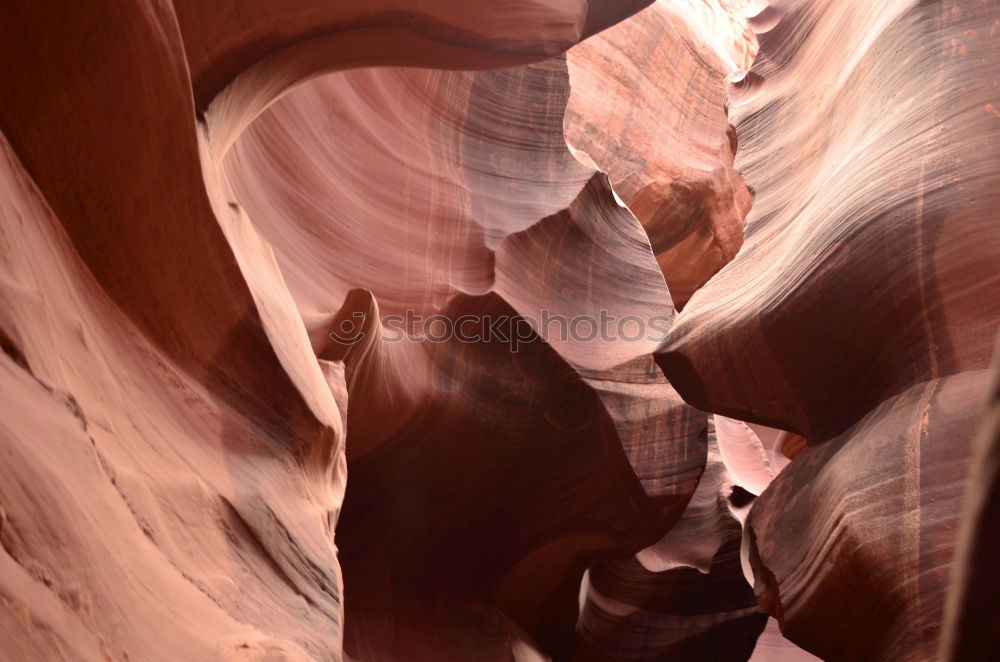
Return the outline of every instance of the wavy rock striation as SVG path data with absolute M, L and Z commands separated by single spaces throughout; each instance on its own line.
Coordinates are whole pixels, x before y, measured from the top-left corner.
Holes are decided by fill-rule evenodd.
M 790 639 L 825 659 L 937 660 L 942 613 L 975 421 L 989 377 L 989 360 L 1000 317 L 1000 233 L 995 222 L 1000 158 L 995 103 L 1000 15 L 990 2 L 899 3 L 876 7 L 860 2 L 776 3 L 751 22 L 759 31 L 760 52 L 749 74 L 729 92 L 741 146 L 737 166 L 757 193 L 740 254 L 694 295 L 657 354 L 657 361 L 687 401 L 713 412 L 805 435 L 809 445 L 763 492 L 750 511 L 745 537 L 757 595 Z M 985 659 L 984 647 L 968 659 Z
M 693 493 L 705 460 L 705 417 L 680 401 L 651 360 L 655 328 L 636 341 L 610 335 L 580 340 L 592 330 L 571 321 L 625 318 L 670 320 L 670 297 L 645 235 L 633 216 L 616 202 L 605 177 L 572 156 L 561 130 L 569 88 L 565 61 L 554 59 L 541 64 L 479 73 L 376 68 L 331 76 L 297 90 L 274 105 L 236 143 L 225 167 L 234 192 L 268 238 L 314 338 L 377 312 L 357 346 L 317 346 L 318 355 L 345 360 L 348 383 L 348 460 L 352 481 L 338 535 L 347 581 L 361 597 L 348 605 L 347 651 L 360 657 L 453 656 L 513 621 L 549 652 L 565 650 L 573 633 L 580 576 L 594 558 L 634 553 L 666 532 Z M 434 342 L 434 325 L 461 324 L 470 336 L 483 336 L 473 320 L 505 320 L 501 329 L 519 342 Z M 378 324 L 409 312 L 423 316 L 405 342 Z M 349 254 L 328 250 L 340 244 L 355 247 Z M 328 135 L 344 136 L 345 144 L 323 140 Z M 385 187 L 402 192 L 387 199 Z
M 743 240 L 743 219 L 750 208 L 751 196 L 732 163 L 736 149 L 735 131 L 729 126 L 724 105 L 724 77 L 751 64 L 757 41 L 745 24 L 727 25 L 735 20 L 718 3 L 685 2 L 661 2 L 571 50 L 568 59 L 573 90 L 565 117 L 567 141 L 587 154 L 608 174 L 616 191 L 644 226 L 678 310 L 716 272 L 735 256 Z M 704 43 L 707 36 L 732 35 L 725 47 Z M 714 8 L 710 17 L 698 14 Z
M 735 492 L 717 448 L 714 428 L 709 425 L 709 448 L 707 465 L 697 489 L 677 524 L 660 540 L 629 559 L 603 560 L 591 566 L 586 582 L 586 601 L 581 610 L 573 658 L 583 660 L 623 659 L 628 660 L 676 658 L 747 661 L 768 617 L 760 610 L 751 587 L 744 577 L 740 557 L 742 516 L 746 506 Z
M 949 661 L 986 658 L 997 650 L 999 645 L 993 606 L 1000 595 L 1000 580 L 994 559 L 1000 546 L 1000 542 L 993 526 L 1000 501 L 998 494 L 1000 487 L 1000 343 L 994 355 L 992 383 L 989 388 L 985 408 L 980 417 L 972 443 L 971 464 L 966 491 L 963 498 L 962 514 L 939 650 L 940 659 Z
M 881 402 L 919 382 L 988 366 L 1000 311 L 999 276 L 994 273 L 998 237 L 995 227 L 997 140 L 989 90 L 996 75 L 995 8 L 976 2 L 931 5 L 897 1 L 886 9 L 844 3 L 786 3 L 781 23 L 761 36 L 761 52 L 750 74 L 730 92 L 741 144 L 740 170 L 758 192 L 741 254 L 700 291 L 678 319 L 657 359 L 688 401 L 704 409 L 802 434 L 814 442 L 839 434 Z M 922 76 L 906 75 L 915 66 Z
M 340 658 L 343 596 L 332 532 L 344 498 L 344 430 L 381 423 L 345 412 L 387 411 L 379 395 L 393 392 L 393 381 L 360 378 L 355 355 L 321 348 L 296 276 L 280 249 L 267 243 L 269 219 L 248 216 L 219 160 L 251 118 L 293 85 L 324 71 L 372 63 L 475 67 L 520 63 L 547 57 L 638 8 L 638 4 L 511 2 L 482 14 L 445 2 L 417 14 L 390 7 L 363 16 L 347 3 L 276 8 L 245 4 L 237 17 L 228 6 L 151 3 L 127 5 L 13 5 L 3 10 L 4 134 L 4 399 L 15 406 L 5 423 L 6 464 L 2 503 L 4 629 L 11 634 L 13 654 L 30 658 L 134 656 L 181 659 L 265 657 Z M 588 430 L 593 459 L 581 457 L 577 474 L 599 460 L 599 477 L 615 489 L 588 497 L 600 510 L 587 516 L 588 502 L 556 507 L 484 566 L 470 594 L 506 604 L 528 625 L 552 617 L 544 598 L 517 593 L 547 563 L 580 571 L 590 553 L 639 548 L 662 533 L 692 492 L 701 468 L 697 424 L 669 412 L 687 410 L 649 363 L 651 345 L 606 344 L 592 356 L 564 342 L 560 352 L 533 336 L 536 369 L 523 368 L 509 349 L 446 347 L 432 362 L 423 385 L 442 394 L 419 404 L 424 420 L 482 383 L 483 394 L 434 422 L 452 429 L 452 445 L 477 424 L 502 439 L 539 421 L 539 483 L 578 421 L 560 422 L 557 412 L 575 404 L 606 422 Z M 603 293 L 613 301 L 669 310 L 669 297 L 642 231 L 599 176 L 566 155 L 524 178 L 536 201 L 512 194 L 502 172 L 537 162 L 515 152 L 512 164 L 492 163 L 482 149 L 494 142 L 463 128 L 441 142 L 437 175 L 447 179 L 455 147 L 472 160 L 460 184 L 481 209 L 472 240 L 450 246 L 456 257 L 472 246 L 464 283 L 437 300 L 457 311 L 531 312 L 540 305 L 589 310 L 602 301 L 576 301 L 573 269 L 523 271 L 519 265 L 551 242 L 603 251 L 605 269 L 638 268 L 631 291 Z M 442 77 L 458 97 L 495 107 L 523 85 L 548 84 L 553 64 L 515 74 Z M 673 404 L 647 404 L 636 418 L 606 372 L 646 357 L 638 375 Z M 635 419 L 695 441 L 648 459 L 650 438 L 632 430 Z M 533 112 L 562 126 L 559 85 L 541 91 L 540 108 L 516 109 L 521 131 Z M 511 379 L 529 413 L 519 427 L 502 417 L 520 406 L 497 407 L 495 396 Z M 347 293 L 316 273 L 325 313 L 336 309 Z M 392 430 L 359 432 L 359 447 L 376 449 Z M 438 550 L 443 528 L 413 543 L 426 552 Z M 508 469 L 494 479 L 511 491 L 526 479 Z M 402 379 L 414 399 L 422 393 L 420 371 Z M 479 507 L 489 482 L 469 487 L 470 508 Z M 371 61 L 353 49 L 361 34 L 378 54 Z M 375 350 L 360 357 L 391 371 L 389 359 Z M 429 466 L 450 448 L 447 443 L 420 457 Z M 417 424 L 409 452 L 426 453 Z M 606 393 L 621 421 L 608 414 L 598 393 Z M 558 587 L 573 573 L 545 572 Z M 507 462 L 521 465 L 516 437 Z M 422 305 L 420 297 L 402 296 L 398 303 Z M 527 571 L 509 566 L 528 556 Z M 438 195 L 434 184 L 414 195 Z M 501 505 L 498 518 L 519 510 Z M 375 277 L 359 284 L 379 290 Z
M 979 426 L 979 458 L 961 523 L 960 500 L 1000 311 L 997 224 L 997 8 L 976 0 L 889 3 L 716 0 L 506 0 L 490 2 L 152 0 L 13 3 L 0 7 L 0 574 L 0 659 L 21 660 L 809 660 L 775 629 L 825 659 L 974 659 L 990 646 L 990 495 L 995 488 L 992 409 Z M 947 583 L 954 584 L 944 638 L 939 636 Z

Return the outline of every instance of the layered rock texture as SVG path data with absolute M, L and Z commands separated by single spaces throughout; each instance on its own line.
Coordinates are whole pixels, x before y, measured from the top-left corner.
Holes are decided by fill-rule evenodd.
M 687 0 L 506 0 L 502 2 L 268 1 L 13 2 L 0 7 L 0 660 L 816 660 L 985 660 L 996 651 L 996 369 L 989 366 L 1000 319 L 998 5 L 978 0 L 922 2 Z
M 586 152 L 609 176 L 616 191 L 644 227 L 677 309 L 681 309 L 693 293 L 736 254 L 742 242 L 744 219 L 750 207 L 751 195 L 732 163 L 737 146 L 735 131 L 729 126 L 725 106 L 725 78 L 750 66 L 757 43 L 745 22 L 737 21 L 736 12 L 746 3 L 680 2 L 662 3 L 574 48 L 568 57 L 573 92 L 566 113 L 566 138 L 573 146 Z
M 750 22 L 759 32 L 760 50 L 750 73 L 730 90 L 730 110 L 741 143 L 736 165 L 756 194 L 740 254 L 692 297 L 656 356 L 683 398 L 699 408 L 801 434 L 809 444 L 761 494 L 750 513 L 744 538 L 758 598 L 790 639 L 827 660 L 938 660 L 941 625 L 976 420 L 983 408 L 1000 308 L 1000 229 L 997 223 L 1000 123 L 996 102 L 1000 8 L 987 2 L 896 2 L 880 5 L 848 2 L 778 3 Z M 987 643 L 997 623 L 995 608 L 986 627 L 967 630 L 957 659 L 990 659 L 997 649 Z M 988 475 L 975 480 L 977 500 L 988 487 Z

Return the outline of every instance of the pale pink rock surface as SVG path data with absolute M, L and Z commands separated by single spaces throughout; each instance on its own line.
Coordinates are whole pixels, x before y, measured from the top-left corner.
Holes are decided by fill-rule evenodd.
M 0 660 L 285 660 L 810 659 L 774 629 L 826 659 L 974 659 L 990 646 L 994 416 L 989 408 L 973 445 L 998 309 L 996 7 L 986 2 L 676 0 L 507 0 L 492 2 L 141 0 L 31 3 L 17 0 L 0 8 L 0 568 Z M 381 325 L 407 311 L 450 319 L 504 317 L 503 330 L 523 333 L 517 352 L 503 340 L 426 342 L 430 326 L 390 339 Z M 572 318 L 609 314 L 663 322 L 649 337 L 585 341 L 516 320 L 549 312 Z M 348 322 L 365 335 L 348 344 L 330 338 Z
M 791 460 L 782 452 L 786 442 L 795 436 L 784 431 L 744 422 L 717 415 L 714 418 L 721 458 L 732 481 L 754 495 L 760 495 L 787 464 Z
M 658 2 L 629 20 L 573 48 L 568 55 L 572 91 L 565 119 L 567 140 L 607 172 L 617 192 L 644 226 L 676 306 L 681 309 L 694 292 L 736 254 L 742 242 L 744 220 L 752 199 L 733 163 L 737 141 L 726 117 L 724 90 L 726 76 L 735 72 L 734 58 L 747 68 L 756 48 L 755 36 L 717 3 L 687 0 L 676 3 Z M 732 48 L 706 44 L 702 34 L 732 42 Z
M 685 508 L 705 464 L 705 415 L 682 403 L 651 360 L 656 338 L 580 340 L 562 336 L 557 327 L 535 327 L 546 344 L 506 354 L 500 344 L 475 349 L 458 343 L 380 342 L 379 320 L 411 310 L 423 315 L 522 315 L 541 321 L 543 312 L 569 320 L 606 314 L 671 320 L 671 298 L 641 226 L 615 199 L 605 176 L 575 158 L 563 137 L 563 117 L 569 90 L 565 61 L 554 59 L 542 64 L 487 72 L 430 72 L 411 69 L 372 69 L 329 76 L 298 89 L 272 106 L 237 142 L 225 163 L 228 185 L 271 244 L 321 357 L 344 358 L 350 399 L 347 455 L 353 482 L 339 537 L 347 575 L 366 595 L 348 606 L 348 652 L 363 657 L 428 655 L 427 632 L 451 632 L 460 613 L 497 632 L 495 609 L 508 616 L 550 651 L 566 645 L 573 632 L 577 575 L 598 556 L 634 553 L 661 536 Z M 365 342 L 347 349 L 322 339 L 357 312 L 367 323 Z M 418 535 L 409 532 L 389 483 L 415 486 L 405 517 L 424 522 Z M 377 582 L 388 567 L 413 557 L 391 587 Z M 492 476 L 452 484 L 455 476 L 485 474 Z M 491 504 L 495 524 L 478 511 Z M 494 455 L 492 470 L 480 465 Z
M 337 357 L 318 361 L 304 321 L 269 244 L 233 198 L 217 159 L 246 123 L 291 85 L 322 71 L 362 63 L 345 56 L 356 34 L 337 32 L 358 15 L 350 3 L 313 3 L 310 12 L 243 4 L 238 20 L 225 5 L 140 4 L 9 5 L 1 12 L 4 87 L 0 124 L 4 137 L 3 277 L 4 471 L 2 507 L 4 653 L 22 658 L 242 659 L 281 655 L 289 659 L 336 659 L 341 656 L 342 588 L 333 531 L 343 501 L 346 374 Z M 370 43 L 386 52 L 385 62 L 493 66 L 543 59 L 637 8 L 629 4 L 507 2 L 466 42 L 421 50 L 435 35 L 399 40 L 398 25 Z M 448 33 L 484 17 L 455 3 L 438 3 L 416 18 Z M 324 48 L 344 38 L 339 50 L 284 48 L 328 28 Z M 524 648 L 513 625 L 502 629 L 492 654 Z M 588 173 L 568 198 L 550 202 L 556 212 L 587 190 L 611 200 L 599 181 L 586 189 Z M 632 481 L 634 498 L 648 501 L 619 445 L 623 480 Z M 685 479 L 692 491 L 699 471 L 696 448 Z M 638 225 L 629 247 L 642 253 Z M 658 274 L 650 253 L 648 274 Z
M 790 639 L 823 659 L 938 660 L 943 607 L 953 564 L 961 499 L 971 459 L 970 439 L 989 380 L 989 362 L 1000 321 L 1000 229 L 996 220 L 1000 144 L 995 106 L 1000 18 L 996 4 L 972 1 L 867 3 L 847 1 L 772 3 L 750 22 L 759 31 L 760 51 L 750 73 L 730 89 L 730 103 L 741 146 L 736 163 L 756 193 L 741 253 L 693 296 L 656 356 L 669 379 L 689 402 L 717 414 L 800 433 L 810 445 L 776 476 L 750 509 L 745 543 L 759 599 Z M 763 487 L 768 473 L 739 457 L 737 471 Z M 971 659 L 989 659 L 987 639 L 973 637 L 964 652 Z
M 781 633 L 776 620 L 770 617 L 763 632 L 757 640 L 756 646 L 748 662 L 816 662 L 820 659 L 789 642 Z

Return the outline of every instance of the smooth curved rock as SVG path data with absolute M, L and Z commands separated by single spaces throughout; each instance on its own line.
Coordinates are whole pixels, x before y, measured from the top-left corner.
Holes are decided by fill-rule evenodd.
M 1000 598 L 1000 580 L 995 561 L 1000 545 L 995 525 L 1000 497 L 997 492 L 1000 487 L 1000 343 L 993 360 L 993 379 L 984 410 L 980 416 L 972 446 L 971 469 L 965 493 L 957 544 L 939 650 L 940 659 L 950 662 L 961 660 L 986 660 L 1000 648 L 995 606 Z
M 674 569 L 661 573 L 650 573 L 636 559 L 602 562 L 590 567 L 588 600 L 581 613 L 578 642 L 572 660 L 645 660 L 674 658 L 689 660 L 748 660 L 768 617 L 757 606 L 752 592 L 744 580 L 739 561 L 739 525 L 732 519 L 733 526 L 728 539 L 714 559 L 711 572 L 705 575 L 693 568 Z
M 645 228 L 677 309 L 681 309 L 693 293 L 736 254 L 742 242 L 744 220 L 752 199 L 732 163 L 737 144 L 724 107 L 724 78 L 738 67 L 749 67 L 757 42 L 744 23 L 742 27 L 716 3 L 685 2 L 658 2 L 631 19 L 572 49 L 568 54 L 572 91 L 565 119 L 567 140 L 607 171 L 617 194 L 624 200 Z M 703 42 L 706 37 L 721 39 L 729 35 L 734 47 L 719 54 Z
M 737 164 L 756 193 L 741 253 L 693 296 L 657 354 L 657 362 L 688 402 L 718 414 L 799 433 L 810 443 L 761 494 L 750 511 L 746 545 L 759 598 L 789 639 L 825 659 L 936 660 L 944 599 L 952 566 L 964 479 L 970 463 L 969 441 L 988 378 L 989 357 L 1000 321 L 1000 276 L 995 268 L 1000 245 L 996 216 L 1000 146 L 991 95 L 997 79 L 999 13 L 991 4 L 968 1 L 933 3 L 902 1 L 876 7 L 858 2 L 779 2 L 750 22 L 760 31 L 760 51 L 751 72 L 729 92 L 741 144 Z M 746 443 L 736 471 L 762 488 L 770 477 L 754 468 Z
M 747 660 L 766 621 L 745 578 L 740 557 L 741 523 L 734 501 L 732 485 L 718 451 L 713 426 L 708 426 L 709 448 L 706 469 L 690 502 L 678 521 L 664 537 L 632 558 L 601 560 L 591 566 L 584 582 L 583 602 L 577 626 L 572 658 L 582 660 L 647 660 L 674 657 L 703 660 Z
M 373 451 L 349 464 L 352 477 L 337 534 L 348 590 L 354 587 L 355 603 L 348 603 L 347 651 L 363 659 L 429 658 L 437 641 L 437 656 L 448 660 L 461 656 L 448 631 L 478 632 L 497 610 L 521 625 L 549 651 L 573 628 L 578 581 L 589 559 L 600 555 L 628 553 L 661 533 L 682 501 L 668 495 L 650 500 L 621 448 L 618 434 L 599 397 L 551 347 L 536 337 L 512 353 L 506 343 L 451 343 L 429 346 L 433 390 L 401 427 Z M 514 311 L 494 294 L 481 297 L 457 297 L 443 313 L 452 319 L 464 315 L 513 315 Z M 472 613 L 485 611 L 478 626 Z
M 257 221 L 235 202 L 217 159 L 242 125 L 289 87 L 320 71 L 350 65 L 335 53 L 316 64 L 307 48 L 282 51 L 279 62 L 240 44 L 256 40 L 252 26 L 221 5 L 177 6 L 151 1 L 127 4 L 15 3 L 0 10 L 0 67 L 5 81 L 0 117 L 3 145 L 3 363 L 5 452 L 0 534 L 3 541 L 3 627 L 13 655 L 37 657 L 196 659 L 281 655 L 294 659 L 340 659 L 343 618 L 340 572 L 332 535 L 344 492 L 345 369 L 336 359 L 319 360 L 278 256 L 257 232 Z M 631 5 L 506 3 L 464 48 L 438 51 L 439 64 L 471 49 L 485 53 L 479 62 L 453 58 L 449 66 L 493 66 L 502 62 L 542 59 L 637 8 Z M 316 26 L 312 17 L 283 5 L 286 16 L 268 14 L 267 24 L 299 42 Z M 393 63 L 420 61 L 427 53 L 406 54 L 407 43 L 390 31 L 379 46 Z M 700 469 L 696 447 L 689 463 L 680 463 L 688 485 L 660 500 L 685 499 Z M 541 203 L 562 210 L 593 176 L 588 170 L 565 198 Z M 514 27 L 526 37 L 494 58 L 491 52 Z M 475 18 L 457 3 L 440 3 L 440 13 Z M 653 539 L 668 522 L 668 509 L 650 518 Z M 510 624 L 515 650 L 531 648 Z M 639 485 L 621 447 L 617 448 L 629 479 Z M 220 46 L 240 55 L 233 59 L 212 49 Z M 567 27 L 545 26 L 554 15 Z
M 644 660 L 677 657 L 695 660 L 812 660 L 816 659 L 783 637 L 772 619 L 766 619 L 750 590 L 752 575 L 747 566 L 741 531 L 754 496 L 735 484 L 718 448 L 717 428 L 708 422 L 709 449 L 706 468 L 693 497 L 679 520 L 664 537 L 629 560 L 602 560 L 591 567 L 585 582 L 573 656 L 578 659 L 627 659 Z
M 498 613 L 518 624 L 547 652 L 563 650 L 572 636 L 578 580 L 591 560 L 612 554 L 632 554 L 660 537 L 685 508 L 704 465 L 704 416 L 680 401 L 650 358 L 672 316 L 670 296 L 641 226 L 615 199 L 606 177 L 576 159 L 563 140 L 563 116 L 569 92 L 565 62 L 555 59 L 540 64 L 488 72 L 431 72 L 408 69 L 375 69 L 337 74 L 300 88 L 275 104 L 237 141 L 226 161 L 227 182 L 272 244 L 320 357 L 345 360 L 349 398 L 347 455 L 353 482 L 338 538 L 349 583 L 369 588 L 367 597 L 348 604 L 348 652 L 366 659 L 432 655 L 426 632 L 441 632 L 439 655 L 448 658 L 470 642 L 443 634 L 462 626 L 504 642 Z M 478 336 L 473 319 L 500 319 L 522 345 L 427 341 L 439 322 Z M 366 339 L 345 351 L 323 339 L 326 332 L 356 318 L 365 324 Z M 396 324 L 410 312 L 424 317 L 404 334 Z M 396 515 L 401 494 L 413 494 L 406 518 Z M 400 568 L 391 586 L 381 581 L 387 566 Z M 490 471 L 481 462 L 509 445 Z M 561 504 L 535 509 L 549 494 Z M 577 411 L 578 422 L 562 421 L 564 411 Z M 456 530 L 464 530 L 465 545 L 455 548 Z M 419 534 L 408 530 L 412 518 L 423 522 Z M 385 187 L 403 192 L 401 198 L 385 198 Z M 630 315 L 638 330 L 616 324 Z M 505 522 L 525 531 L 503 535 Z M 328 135 L 345 136 L 342 143 L 323 142 Z M 476 478 L 449 486 L 457 474 Z M 328 246 L 351 246 L 351 252 L 332 252 Z M 615 534 L 599 534 L 595 521 Z M 603 313 L 612 324 L 598 329 Z M 371 295 L 349 294 L 362 287 Z
M 990 445 L 970 490 L 963 543 L 955 536 L 972 432 L 998 319 L 997 230 L 996 7 L 974 0 L 919 2 L 688 0 L 536 0 L 399 2 L 159 0 L 15 3 L 0 8 L 0 553 L 0 658 L 112 660 L 487 660 L 744 659 L 801 654 L 772 627 L 826 658 L 908 660 L 973 656 L 988 646 Z M 951 613 L 941 642 L 942 601 L 954 570 Z
M 340 573 L 330 532 L 343 495 L 344 466 L 333 434 L 296 438 L 294 428 L 270 426 L 266 411 L 236 410 L 231 401 L 180 367 L 120 311 L 86 268 L 62 226 L 5 142 L 0 161 L 0 251 L 4 256 L 0 282 L 3 340 L 2 370 L 4 479 L 0 483 L 0 589 L 5 650 L 13 659 L 106 658 L 207 659 L 238 649 L 282 650 L 296 660 L 339 657 L 342 618 Z
M 361 5 L 343 0 L 295 0 L 279 3 L 257 0 L 235 4 L 220 1 L 176 0 L 174 6 L 185 46 L 196 104 L 207 116 L 214 153 L 221 158 L 244 129 L 269 104 L 296 85 L 324 73 L 355 68 L 392 65 L 458 69 L 481 69 L 524 64 L 556 56 L 581 40 L 625 18 L 649 4 L 652 0 L 514 0 L 471 3 L 437 0 L 419 6 L 397 0 L 379 0 Z
M 796 646 L 783 637 L 775 619 L 769 618 L 764 630 L 758 639 L 753 653 L 748 662 L 817 662 L 818 658 Z
M 690 300 L 658 354 L 658 362 L 687 401 L 705 410 L 802 434 L 813 443 L 839 434 L 880 403 L 922 381 L 987 367 L 1000 316 L 1000 275 L 995 268 L 1000 239 L 995 221 L 1000 157 L 991 89 L 997 77 L 996 6 L 974 0 L 928 4 L 904 0 L 881 7 L 860 2 L 782 3 L 785 16 L 761 38 L 761 51 L 750 74 L 729 93 L 741 146 L 737 166 L 757 193 L 741 253 Z
M 825 660 L 936 660 L 944 596 L 955 545 L 962 493 L 968 468 L 971 437 L 980 408 L 981 394 L 992 375 L 985 369 L 922 383 L 880 406 L 842 436 L 804 452 L 782 472 L 754 504 L 748 520 L 751 564 L 761 605 L 778 618 L 785 636 Z
M 721 458 L 732 481 L 754 495 L 760 495 L 781 471 L 804 447 L 801 438 L 788 432 L 754 424 L 750 424 L 720 416 L 714 416 Z

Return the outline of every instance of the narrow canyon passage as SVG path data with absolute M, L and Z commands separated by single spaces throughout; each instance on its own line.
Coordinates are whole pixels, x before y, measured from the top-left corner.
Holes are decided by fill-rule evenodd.
M 511 0 L 497 3 L 317 0 L 14 2 L 0 10 L 0 345 L 0 660 L 690 660 L 752 662 L 990 660 L 1000 646 L 994 561 L 998 434 L 994 356 L 1000 316 L 998 3 L 979 0 L 655 0 Z

